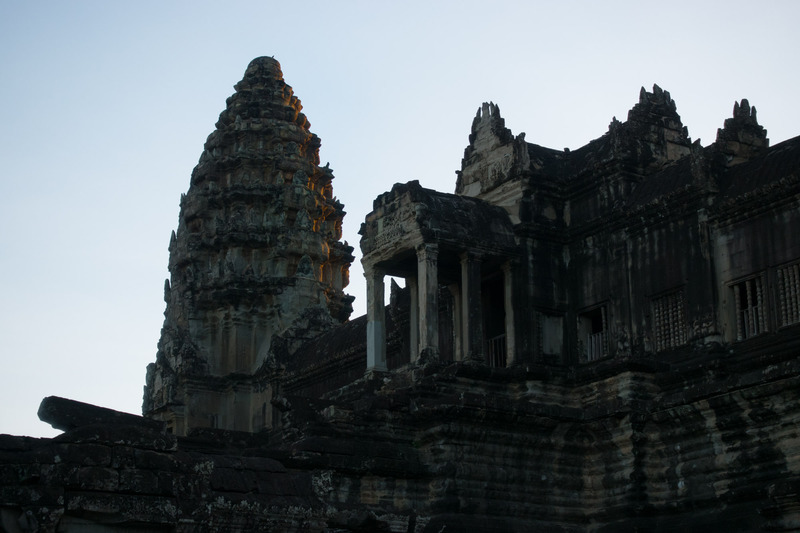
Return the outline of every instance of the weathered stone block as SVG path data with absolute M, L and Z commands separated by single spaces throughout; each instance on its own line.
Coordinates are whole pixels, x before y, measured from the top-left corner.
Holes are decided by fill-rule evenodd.
M 70 515 L 91 517 L 99 523 L 126 523 L 134 524 L 147 523 L 156 525 L 163 524 L 174 524 L 177 520 L 177 508 L 173 498 L 139 495 L 87 492 L 75 492 L 69 491 L 66 496 L 66 510 Z
M 87 466 L 89 467 L 75 466 L 67 475 L 65 481 L 65 487 L 72 489 L 112 492 L 118 490 L 120 476 L 118 470 L 110 468 Z
M 137 470 L 123 469 L 119 471 L 119 491 L 127 493 L 132 493 L 156 495 L 170 495 L 172 486 L 163 487 L 159 482 L 159 478 L 158 473 L 146 470 Z
M 225 492 L 236 492 L 245 493 L 258 490 L 258 482 L 256 474 L 249 471 L 237 470 L 226 468 L 215 468 L 211 476 L 210 483 L 213 490 Z
M 177 442 L 174 435 L 133 426 L 121 426 L 90 425 L 83 426 L 55 437 L 53 442 L 77 444 L 94 443 L 107 445 L 124 446 L 154 450 L 170 451 L 177 449 Z
M 51 424 L 54 428 L 66 431 L 74 430 L 79 427 L 90 425 L 123 426 L 135 426 L 160 431 L 164 429 L 164 424 L 154 420 L 97 406 L 63 398 L 52 396 L 43 399 L 39 408 L 38 415 L 41 420 Z

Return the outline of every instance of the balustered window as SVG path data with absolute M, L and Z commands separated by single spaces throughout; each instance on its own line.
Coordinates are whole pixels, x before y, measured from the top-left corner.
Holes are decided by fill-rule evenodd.
M 796 264 L 777 269 L 777 289 L 780 313 L 780 326 L 786 326 L 800 322 L 800 264 Z
M 578 324 L 579 344 L 582 349 L 582 353 L 584 361 L 589 362 L 600 359 L 607 354 L 607 324 L 605 307 L 598 307 L 580 314 L 578 318 Z
M 489 366 L 496 367 L 506 367 L 506 355 L 507 351 L 506 346 L 506 334 L 501 334 L 488 339 L 487 346 L 487 357 Z
M 678 291 L 652 299 L 652 327 L 654 346 L 656 352 L 684 345 L 687 341 L 687 329 L 683 291 Z
M 749 338 L 767 331 L 767 323 L 764 286 L 763 279 L 760 275 L 733 285 L 734 299 L 736 312 L 737 340 L 741 340 Z

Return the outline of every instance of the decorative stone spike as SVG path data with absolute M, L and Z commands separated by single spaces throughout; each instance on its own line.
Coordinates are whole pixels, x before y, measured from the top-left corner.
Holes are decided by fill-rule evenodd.
M 639 94 L 639 102 L 628 112 L 627 121 L 615 127 L 616 118 L 609 128 L 614 140 L 615 153 L 620 157 L 635 154 L 638 159 L 637 163 L 643 170 L 652 171 L 689 154 L 691 142 L 687 129 L 683 125 L 676 109 L 676 104 L 669 92 L 654 84 L 652 94 L 642 87 Z
M 653 94 L 656 99 L 662 98 L 663 92 L 663 91 L 657 84 L 653 84 Z
M 497 104 L 484 102 L 479 109 L 473 122 L 468 146 L 465 150 L 461 170 L 457 172 L 456 194 L 475 196 L 492 189 L 529 164 L 524 137 L 515 138 L 510 130 L 506 127 Z M 493 151 L 491 158 L 499 158 L 499 161 L 487 161 L 484 156 Z M 499 146 L 504 146 L 502 150 L 494 151 Z
M 718 130 L 717 135 L 716 150 L 725 165 L 730 166 L 746 161 L 764 153 L 769 146 L 769 140 L 767 136 L 767 130 L 758 124 L 756 108 L 751 107 L 747 99 L 742 99 L 741 102 L 734 102 L 732 117 L 725 120 L 724 127 Z
M 747 99 L 742 99 L 740 107 L 740 114 L 745 117 L 749 118 L 750 114 L 750 107 L 749 103 Z M 736 116 L 735 113 L 734 116 Z
M 248 431 L 260 430 L 268 421 L 263 420 L 262 405 L 269 405 L 268 384 L 257 376 L 269 358 L 274 337 L 297 331 L 295 322 L 313 312 L 318 318 L 311 323 L 332 325 L 348 319 L 353 298 L 344 294 L 353 248 L 340 242 L 343 205 L 332 198 L 330 167 L 319 167 L 319 140 L 310 130 L 299 99 L 284 81 L 278 61 L 265 56 L 252 61 L 207 140 L 187 193 L 182 196 L 178 229 L 170 241 L 171 290 L 165 291 L 167 310 L 156 362 L 149 367 L 143 407 L 145 414 L 168 422 L 181 434 L 193 427 L 212 426 Z M 346 273 L 328 280 L 315 275 L 313 269 Z M 229 380 L 225 387 L 211 381 L 222 378 Z M 302 331 L 305 339 L 315 332 Z

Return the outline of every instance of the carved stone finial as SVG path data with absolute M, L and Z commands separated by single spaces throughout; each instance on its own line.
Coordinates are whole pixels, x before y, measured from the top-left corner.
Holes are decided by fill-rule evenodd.
M 676 105 L 669 92 L 654 83 L 652 93 L 641 86 L 639 96 L 639 102 L 631 108 L 624 123 L 620 123 L 614 119 L 609 127 L 616 153 L 623 154 L 629 153 L 638 155 L 642 168 L 656 168 L 687 155 L 691 141 L 676 109 Z
M 492 102 L 484 102 L 479 109 L 472 125 L 469 144 L 465 150 L 461 170 L 456 172 L 458 176 L 456 187 L 457 194 L 474 195 L 494 187 L 508 178 L 513 166 L 522 167 L 529 163 L 524 135 L 516 138 L 506 126 L 498 105 Z
M 272 57 L 263 56 L 254 59 L 250 62 L 245 72 L 245 78 L 252 78 L 258 76 L 264 76 L 274 78 L 283 78 L 280 63 Z
M 743 119 L 754 124 L 757 124 L 756 110 L 755 105 L 751 107 L 747 99 L 742 99 L 740 103 L 735 101 L 732 116 L 735 119 Z
M 730 166 L 750 159 L 764 152 L 770 146 L 766 130 L 758 124 L 756 108 L 750 105 L 748 99 L 744 99 L 734 103 L 732 117 L 725 120 L 723 128 L 717 130 L 716 149 L 723 156 L 725 165 Z
M 654 84 L 653 87 L 653 93 L 656 98 L 661 98 L 663 94 L 663 90 L 656 84 Z
M 732 116 L 735 118 L 749 118 L 750 114 L 750 107 L 749 103 L 747 99 L 742 99 L 740 104 L 737 102 L 735 102 Z

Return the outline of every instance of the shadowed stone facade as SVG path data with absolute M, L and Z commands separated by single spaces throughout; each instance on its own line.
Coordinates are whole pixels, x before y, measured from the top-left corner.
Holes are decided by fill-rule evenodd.
M 546 149 L 508 131 L 495 104 L 483 104 L 474 121 L 453 195 L 428 189 L 415 182 L 396 185 L 376 199 L 360 231 L 367 286 L 368 315 L 345 322 L 350 300 L 342 294 L 351 250 L 338 242 L 342 210 L 329 194 L 327 172 L 305 158 L 306 185 L 288 178 L 218 195 L 203 161 L 214 155 L 225 127 L 211 137 L 181 209 L 181 222 L 171 250 L 166 319 L 157 361 L 149 367 L 144 419 L 52 397 L 44 400 L 39 416 L 65 432 L 54 439 L 0 436 L 0 515 L 3 531 L 249 531 L 364 532 L 800 531 L 800 233 L 800 136 L 771 147 L 754 109 L 743 99 L 707 148 L 692 142 L 669 93 L 656 86 L 641 94 L 624 123 L 613 119 L 606 134 L 575 151 Z M 285 88 L 253 94 L 254 86 L 284 87 L 274 59 L 253 62 L 219 123 L 236 125 L 236 102 L 253 98 L 247 109 L 275 109 L 306 124 Z M 239 206 L 262 212 L 268 230 L 210 232 L 234 225 Z M 295 159 L 259 148 L 252 157 L 273 170 Z M 392 282 L 390 303 L 383 302 L 386 275 L 405 279 L 405 288 Z M 205 269 L 223 256 L 232 260 L 212 277 Z M 288 248 L 254 245 L 274 238 L 292 240 Z M 286 129 L 318 146 L 306 127 Z M 259 204 L 266 189 L 283 203 Z M 320 212 L 294 198 L 313 199 Z M 216 430 L 205 417 L 219 416 Z M 226 326 L 229 313 L 239 329 Z M 276 93 L 284 104 L 271 106 Z

